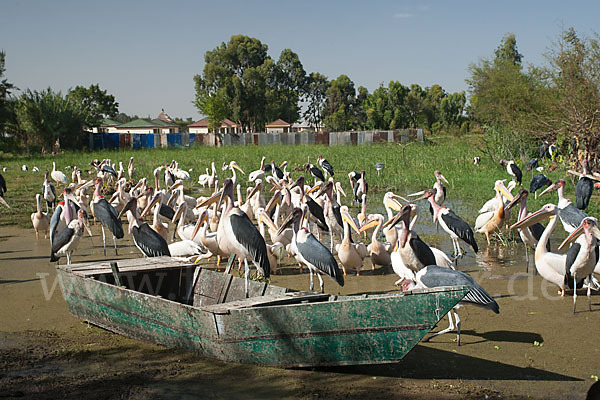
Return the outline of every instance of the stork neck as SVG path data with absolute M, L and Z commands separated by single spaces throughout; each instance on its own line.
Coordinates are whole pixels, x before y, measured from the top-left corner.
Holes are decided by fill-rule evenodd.
M 523 219 L 528 215 L 527 204 L 527 199 L 524 197 L 523 197 L 520 202 L 520 206 L 518 218 L 519 220 Z
M 428 199 L 431 205 L 434 212 L 434 222 L 437 221 L 438 217 L 439 217 L 439 213 L 442 207 L 435 202 L 434 196 L 430 196 Z

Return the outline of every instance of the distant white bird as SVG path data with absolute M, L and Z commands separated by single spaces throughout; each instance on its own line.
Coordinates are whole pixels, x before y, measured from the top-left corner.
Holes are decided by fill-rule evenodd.
M 66 186 L 68 185 L 68 183 L 66 175 L 62 172 L 56 169 L 56 164 L 57 163 L 53 162 L 53 169 L 51 173 L 51 178 L 58 183 L 60 183 Z
M 32 170 L 32 172 L 39 172 L 39 168 L 36 166 L 34 166 Z
M 23 164 L 25 165 L 22 165 L 21 169 L 23 170 L 21 171 L 28 171 L 28 169 L 27 165 Z
M 475 156 L 473 159 L 473 164 L 475 165 L 479 165 L 480 163 L 480 158 L 479 156 Z

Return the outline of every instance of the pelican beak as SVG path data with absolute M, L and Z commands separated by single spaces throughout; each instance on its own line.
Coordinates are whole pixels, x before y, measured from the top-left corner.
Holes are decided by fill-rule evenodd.
M 310 194 L 322 188 L 323 187 L 322 182 L 318 182 L 317 184 L 309 189 L 306 194 Z M 317 193 L 316 197 L 320 197 L 324 191 L 325 190 L 321 190 Z
M 401 219 L 402 218 L 402 214 L 403 213 L 399 212 L 392 218 L 383 224 L 382 228 L 385 228 L 389 226 L 391 228 L 395 226 Z
M 497 190 L 507 199 L 512 202 L 514 200 L 514 196 L 509 192 L 508 191 L 504 185 L 505 184 L 500 184 L 498 185 L 497 186 Z
M 545 209 L 545 207 L 517 222 L 509 228 L 512 229 L 524 227 L 528 227 L 542 221 L 546 219 L 550 216 L 555 216 L 555 212 L 551 212 Z
M 118 191 L 115 191 L 111 197 L 108 202 L 111 203 L 116 199 L 119 195 Z
M 259 218 L 263 221 L 263 223 L 269 227 L 269 229 L 270 229 L 274 231 L 278 231 L 278 229 L 273 222 L 268 216 L 265 211 L 264 211 L 259 214 Z
M 171 221 L 173 224 L 177 223 L 183 212 L 185 207 L 186 207 L 186 203 L 184 202 L 178 207 Z
M 519 191 L 519 192 L 505 208 L 505 209 L 509 210 L 513 208 L 516 204 L 518 204 L 523 196 L 524 192 L 525 191 Z
M 201 213 L 195 225 L 194 229 L 192 233 L 191 240 L 195 240 L 194 239 L 202 225 L 207 219 L 207 213 L 205 208 Z
M 392 193 L 392 197 L 393 197 L 397 198 L 407 203 L 409 203 L 411 202 L 407 199 L 399 195 Z
M 361 233 L 369 229 L 371 229 L 375 227 L 379 224 L 379 220 L 375 218 L 371 218 L 360 227 L 359 232 L 360 233 Z
M 294 220 L 295 214 L 293 211 L 283 222 L 281 226 L 279 228 L 276 233 L 276 236 L 278 236 L 282 234 L 284 230 L 288 228 L 293 222 Z
M 400 212 L 402 208 L 402 204 L 401 204 L 396 200 L 392 198 L 388 197 L 386 197 L 384 201 L 385 201 L 385 205 L 394 211 L 399 212 Z
M 145 217 L 152 208 L 155 205 L 160 201 L 161 195 L 160 193 L 155 194 L 153 197 L 141 214 L 140 218 L 141 218 Z
M 549 186 L 538 195 L 538 198 L 543 196 L 545 194 L 552 191 L 557 190 L 558 186 L 556 182 Z
M 235 168 L 243 174 L 245 175 L 245 172 L 240 168 L 236 162 L 233 162 L 231 165 L 232 168 Z
M 138 200 L 134 197 L 128 201 L 119 214 L 118 216 L 119 220 L 125 213 L 133 208 L 137 201 Z
M 340 185 L 338 181 L 338 185 L 337 183 L 336 188 L 344 197 L 347 197 L 346 194 L 342 188 L 341 183 Z
M 262 183 L 261 185 L 260 183 L 256 185 L 252 190 L 246 197 L 246 199 L 252 198 L 257 192 L 259 192 L 262 187 Z
M 582 222 L 565 240 L 559 245 L 558 250 L 559 252 L 563 250 L 563 248 L 573 242 L 580 236 L 584 233 L 584 227 L 583 220 Z
M 270 212 L 270 210 L 278 204 L 281 204 L 282 195 L 280 191 L 277 191 L 270 200 L 266 206 L 264 210 L 266 212 Z
M 343 210 L 341 211 L 342 217 L 342 219 L 346 221 L 354 231 L 360 234 L 360 230 L 357 226 L 354 220 L 347 210 Z
M 170 193 L 174 190 L 180 187 L 183 187 L 183 181 L 181 180 L 176 180 L 178 181 L 174 182 L 172 186 L 167 189 L 167 192 Z
M 194 208 L 198 209 L 202 207 L 207 207 L 211 205 L 217 201 L 221 201 L 221 198 L 223 194 L 223 190 L 222 190 L 212 194 L 209 198 L 206 199 Z

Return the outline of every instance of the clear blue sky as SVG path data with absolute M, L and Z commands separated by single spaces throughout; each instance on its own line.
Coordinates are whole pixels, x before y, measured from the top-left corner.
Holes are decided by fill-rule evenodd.
M 173 1 L 1 0 L 0 5 L 0 48 L 7 52 L 6 79 L 21 89 L 41 90 L 48 87 L 66 92 L 71 86 L 97 84 L 116 97 L 123 113 L 155 117 L 163 107 L 170 116 L 197 119 L 201 116 L 191 103 L 194 97 L 193 76 L 202 72 L 205 52 L 229 40 L 232 35 L 243 34 L 257 38 L 269 46 L 269 55 L 277 60 L 282 49 L 289 48 L 298 54 L 307 72 L 319 72 L 332 79 L 344 73 L 358 86 L 365 86 L 371 92 L 381 83 L 397 80 L 406 85 L 417 83 L 424 87 L 437 83 L 450 92 L 466 90 L 467 65 L 483 58 L 489 58 L 507 32 L 515 33 L 519 50 L 525 57 L 523 62 L 538 65 L 544 63 L 543 54 L 562 29 L 572 26 L 580 33 L 587 35 L 599 30 L 600 1 L 488 1 L 482 0 L 456 1 L 330 1 L 326 0 L 280 1 Z

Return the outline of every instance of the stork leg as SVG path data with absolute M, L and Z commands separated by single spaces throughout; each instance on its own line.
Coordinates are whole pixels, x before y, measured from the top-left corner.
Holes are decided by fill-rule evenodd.
M 449 327 L 433 334 L 424 340 L 425 342 L 429 342 L 433 337 L 449 332 L 454 330 L 454 322 L 452 318 L 451 312 L 448 312 L 447 316 L 448 316 L 449 323 Z M 458 318 L 458 316 L 454 310 L 454 312 L 456 317 Z
M 310 281 L 309 290 L 312 291 L 314 290 L 314 285 L 313 272 L 309 267 Z
M 67 260 L 67 264 L 70 265 L 71 263 L 71 253 L 72 252 L 68 251 L 66 253 Z
M 249 282 L 249 268 L 248 264 L 247 259 L 244 259 L 245 271 L 245 297 L 248 298 L 249 292 L 248 288 Z
M 573 273 L 573 280 L 574 284 L 573 289 L 573 314 L 577 313 L 576 312 L 576 300 L 577 296 L 576 289 L 577 291 L 576 281 L 576 273 Z
M 118 255 L 117 249 L 117 245 L 116 241 L 117 239 L 115 235 L 113 233 L 113 239 L 114 245 L 115 255 Z
M 36 240 L 39 240 L 39 233 L 36 229 L 35 233 L 36 237 Z
M 591 278 L 592 278 L 591 274 L 588 278 L 589 283 L 588 281 L 587 293 L 588 301 L 589 311 L 592 311 L 591 306 Z
M 456 310 L 454 308 L 453 312 L 455 317 L 457 330 L 457 343 L 459 347 L 461 343 L 460 338 L 461 326 L 461 322 L 458 314 Z
M 318 272 L 316 273 L 318 278 L 319 278 L 320 284 L 321 293 L 324 293 L 324 283 L 322 279 L 321 274 Z
M 104 228 L 102 224 L 101 225 L 102 234 L 103 240 L 103 251 L 105 257 L 106 255 L 106 241 Z
M 526 272 L 528 275 L 529 266 L 529 262 L 528 247 L 529 246 L 525 245 L 526 261 Z

